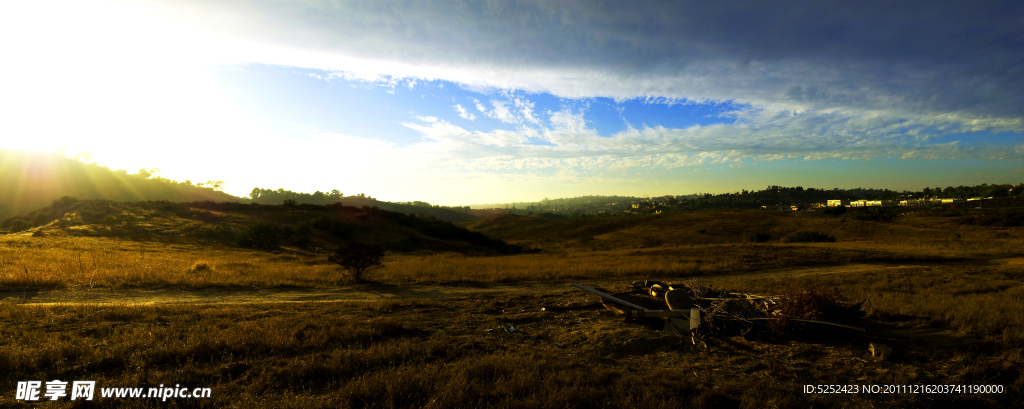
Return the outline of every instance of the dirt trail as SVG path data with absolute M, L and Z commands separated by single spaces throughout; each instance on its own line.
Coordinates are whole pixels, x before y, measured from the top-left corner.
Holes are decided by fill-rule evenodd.
M 213 288 L 191 290 L 181 289 L 22 289 L 11 288 L 0 290 L 0 301 L 37 305 L 74 304 L 121 304 L 144 305 L 189 304 L 241 304 L 298 302 L 363 301 L 395 299 L 449 299 L 485 296 L 491 294 L 506 294 L 572 290 L 568 282 L 550 283 L 480 284 L 438 285 L 401 285 L 369 284 L 330 289 L 235 289 Z M 677 280 L 705 279 L 718 282 L 741 281 L 764 278 L 800 277 L 833 274 L 846 274 L 893 269 L 910 266 L 935 265 L 981 265 L 1024 264 L 1024 257 L 980 261 L 976 260 L 953 263 L 859 264 L 754 272 L 707 276 L 690 276 Z M 629 280 L 619 279 L 605 280 L 577 280 L 588 284 L 613 286 L 625 284 Z

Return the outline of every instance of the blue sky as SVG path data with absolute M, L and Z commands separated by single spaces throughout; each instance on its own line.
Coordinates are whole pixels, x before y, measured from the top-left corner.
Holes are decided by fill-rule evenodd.
M 554 113 L 567 112 L 579 117 L 600 136 L 606 137 L 635 128 L 680 128 L 733 123 L 736 119 L 728 113 L 745 108 L 730 101 L 697 103 L 685 100 L 675 101 L 638 99 L 618 100 L 600 97 L 582 98 L 562 98 L 546 93 L 528 93 L 511 90 L 471 91 L 456 82 L 441 80 L 425 81 L 373 82 L 335 77 L 328 71 L 258 64 L 214 70 L 218 84 L 248 111 L 267 120 L 266 125 L 286 134 L 291 127 L 312 127 L 322 131 L 352 135 L 369 135 L 404 146 L 424 140 L 421 134 L 402 124 L 410 122 L 425 122 L 421 118 L 432 117 L 475 132 L 486 132 L 494 130 L 516 131 L 524 127 L 540 129 L 552 126 L 551 117 Z M 526 144 L 546 144 L 544 140 L 534 139 Z
M 629 2 L 523 1 L 489 3 L 444 1 L 426 5 L 410 1 L 344 2 L 114 0 L 8 4 L 0 17 L 0 50 L 9 62 L 0 68 L 0 148 L 51 151 L 63 143 L 75 151 L 90 151 L 101 165 L 132 170 L 159 166 L 166 178 L 225 181 L 229 193 L 244 195 L 254 187 L 307 191 L 334 189 L 396 201 L 421 200 L 444 204 L 489 203 L 596 194 L 649 195 L 729 192 L 775 185 L 907 189 L 977 183 L 1021 183 L 1024 172 L 1024 39 L 1020 27 L 1024 3 L 912 2 L 848 5 L 842 2 L 737 2 L 724 6 L 690 1 L 638 5 Z

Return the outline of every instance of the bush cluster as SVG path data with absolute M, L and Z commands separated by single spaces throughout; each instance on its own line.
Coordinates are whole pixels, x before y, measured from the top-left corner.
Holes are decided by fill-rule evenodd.
M 834 207 L 827 207 L 823 209 L 822 214 L 826 215 L 837 216 L 847 213 L 847 208 L 841 205 Z
M 807 243 L 830 242 L 836 242 L 836 238 L 827 234 L 815 231 L 804 231 L 795 233 L 787 237 L 788 241 L 794 243 Z
M 755 233 L 751 235 L 749 239 L 751 242 L 760 243 L 767 242 L 771 239 L 771 235 L 769 233 L 765 233 L 761 232 L 763 233 Z
M 239 246 L 265 251 L 279 248 L 283 237 L 287 237 L 283 227 L 275 223 L 267 222 L 257 222 L 247 226 L 238 234 L 237 238 Z
M 33 226 L 29 222 L 19 219 L 9 220 L 8 225 L 12 233 L 16 233 L 30 229 Z
M 302 225 L 328 232 L 331 236 L 342 239 L 348 238 L 353 234 L 354 230 L 351 225 L 327 216 L 321 216 L 302 223 Z

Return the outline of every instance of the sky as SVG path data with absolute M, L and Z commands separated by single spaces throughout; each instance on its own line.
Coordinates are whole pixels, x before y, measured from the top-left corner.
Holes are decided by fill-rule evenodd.
M 716 193 L 763 189 L 769 185 L 910 190 L 940 186 L 1024 182 L 1024 2 L 904 1 L 900 2 L 738 1 L 725 4 L 703 1 L 323 1 L 217 0 L 40 1 L 0 4 L 0 148 L 50 152 L 65 144 L 72 152 L 89 151 L 100 165 L 129 170 L 158 167 L 164 177 L 184 181 L 224 180 L 228 193 L 244 196 L 255 187 L 306 192 L 334 190 L 392 201 L 419 200 L 448 205 L 526 201 L 587 195 L 648 195 Z

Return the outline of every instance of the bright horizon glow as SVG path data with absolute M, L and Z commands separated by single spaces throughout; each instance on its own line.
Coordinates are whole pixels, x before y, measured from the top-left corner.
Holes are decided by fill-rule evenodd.
M 470 6 L 424 10 L 399 2 L 376 9 L 360 4 L 253 2 L 55 1 L 4 5 L 0 20 L 0 148 L 51 151 L 63 143 L 73 151 L 91 151 L 99 164 L 117 169 L 161 168 L 165 177 L 181 181 L 225 180 L 228 193 L 244 197 L 254 187 L 308 192 L 333 189 L 395 201 L 419 200 L 449 205 L 527 201 L 569 196 L 722 193 L 775 185 L 833 188 L 869 187 L 916 190 L 924 186 L 1021 182 L 1024 177 L 1024 87 L 1019 80 L 1019 44 L 998 33 L 1015 28 L 996 17 L 1018 15 L 1019 7 L 976 11 L 992 22 L 973 38 L 958 38 L 956 12 L 919 23 L 882 14 L 878 28 L 872 20 L 835 20 L 848 36 L 815 38 L 798 34 L 820 30 L 809 21 L 793 25 L 793 31 L 744 32 L 746 25 L 723 19 L 691 17 L 688 7 L 649 11 L 582 13 L 575 2 L 524 4 L 518 9 L 480 10 Z M 656 18 L 660 15 L 707 22 L 708 38 Z M 948 38 L 915 38 L 914 28 L 950 25 Z M 676 27 L 678 39 L 665 36 L 646 27 Z M 895 30 L 898 37 L 878 36 L 874 30 Z M 765 46 L 759 42 L 767 33 L 780 37 Z

